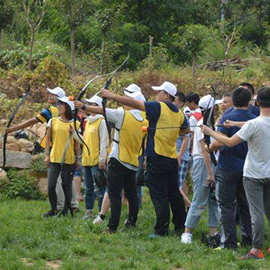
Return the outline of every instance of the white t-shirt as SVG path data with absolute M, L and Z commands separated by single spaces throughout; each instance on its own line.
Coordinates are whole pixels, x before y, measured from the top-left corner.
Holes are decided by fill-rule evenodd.
M 204 135 L 201 130 L 201 128 L 197 127 L 195 128 L 194 129 L 193 147 L 192 155 L 193 159 L 203 158 L 203 154 L 202 153 L 200 141 L 202 141 L 204 139 Z M 201 119 L 197 122 L 198 126 L 203 124 L 203 119 Z
M 192 111 L 191 115 L 189 119 L 190 129 L 192 132 L 196 132 L 195 131 L 197 128 L 198 121 L 194 115 L 192 115 L 192 113 L 201 113 L 201 109 L 199 108 L 195 109 L 194 111 Z
M 244 177 L 258 178 L 256 179 L 270 178 L 270 117 L 260 116 L 256 118 L 245 123 L 243 127 L 236 133 L 242 140 L 247 141 L 248 145 L 248 153 L 245 161 L 244 168 Z

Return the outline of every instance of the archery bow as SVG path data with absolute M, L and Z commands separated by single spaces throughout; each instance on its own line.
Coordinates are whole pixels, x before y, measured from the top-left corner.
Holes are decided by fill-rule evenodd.
M 104 86 L 104 89 L 108 89 L 112 82 L 112 79 L 115 74 L 125 65 L 128 60 L 130 55 L 129 56 L 129 52 L 126 58 L 115 70 L 111 72 L 111 75 L 107 80 Z M 106 113 L 106 108 L 107 98 L 102 97 L 102 106 L 104 118 L 106 125 L 109 136 L 109 139 L 111 139 L 110 129 Z
M 16 106 L 14 111 L 11 116 L 7 124 L 6 129 L 8 129 L 9 128 L 17 113 L 19 109 L 23 104 L 25 100 L 29 95 L 31 91 L 30 85 L 28 85 L 28 87 L 26 91 L 19 102 Z M 3 139 L 3 160 L 2 167 L 4 170 L 6 163 L 6 148 L 7 138 L 8 134 L 6 130 Z

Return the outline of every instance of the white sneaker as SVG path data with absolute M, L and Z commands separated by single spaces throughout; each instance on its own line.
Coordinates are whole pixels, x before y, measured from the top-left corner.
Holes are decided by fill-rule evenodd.
M 85 213 L 85 214 L 82 219 L 84 220 L 91 219 L 89 218 L 93 217 L 93 211 L 88 209 L 87 209 Z
M 95 219 L 93 220 L 93 224 L 100 224 L 105 220 L 101 218 L 100 215 L 97 215 Z
M 192 234 L 190 233 L 184 233 L 181 235 L 181 239 L 180 242 L 184 244 L 191 244 L 192 242 Z

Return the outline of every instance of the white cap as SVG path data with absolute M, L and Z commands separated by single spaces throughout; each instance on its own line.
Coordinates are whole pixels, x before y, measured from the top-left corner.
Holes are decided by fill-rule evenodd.
M 144 96 L 141 92 L 135 92 L 131 93 L 124 91 L 124 93 L 125 95 L 135 99 L 141 101 L 145 102 L 146 100 Z
M 58 96 L 58 100 L 60 100 L 60 101 L 65 103 L 69 105 L 72 111 L 75 109 L 74 102 L 69 100 L 69 98 L 65 96 L 61 98 L 59 97 Z
M 214 100 L 214 98 L 210 95 L 205 95 L 207 96 L 203 96 L 199 101 L 199 104 L 198 104 L 200 108 L 202 108 L 204 110 L 210 109 L 212 107 L 217 104 L 223 103 L 222 102 L 222 100 Z
M 162 91 L 162 90 L 166 92 L 170 95 L 174 97 L 176 95 L 177 91 L 177 89 L 175 85 L 167 81 L 166 81 L 160 86 L 152 86 L 152 89 L 156 91 Z
M 102 106 L 102 98 L 96 95 L 95 95 L 89 99 L 85 99 L 86 102 L 91 103 L 95 103 L 99 106 Z
M 137 92 L 141 93 L 141 88 L 137 85 L 133 83 L 134 84 L 130 84 L 128 87 L 124 88 L 124 92 L 126 95 L 126 91 L 128 93 L 133 93 Z
M 57 87 L 52 89 L 48 88 L 47 87 L 47 91 L 53 95 L 54 95 L 61 98 L 65 96 L 66 96 L 65 92 L 61 87 Z

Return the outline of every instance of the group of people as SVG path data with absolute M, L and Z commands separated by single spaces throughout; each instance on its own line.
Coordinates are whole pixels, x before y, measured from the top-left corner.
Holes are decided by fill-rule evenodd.
M 161 86 L 152 86 L 152 93 L 156 95 L 155 101 L 147 101 L 138 85 L 132 84 L 123 89 L 123 95 L 119 95 L 102 88 L 100 96 L 96 95 L 81 102 L 66 96 L 64 90 L 59 87 L 52 89 L 47 88 L 49 107 L 45 109 L 34 118 L 14 127 L 8 128 L 7 133 L 41 122 L 47 122 L 45 151 L 48 168 L 48 195 L 51 207 L 44 217 L 67 215 L 69 211 L 73 216 L 72 195 L 72 181 L 77 168 L 82 167 L 85 190 L 85 214 L 83 218 L 87 219 L 93 216 L 94 201 L 97 195 L 99 212 L 93 222 L 95 224 L 103 222 L 109 207 L 111 211 L 107 232 L 116 233 L 119 224 L 122 201 L 126 199 L 128 204 L 128 216 L 125 222 L 126 228 L 135 227 L 141 199 L 140 183 L 142 178 L 149 191 L 156 215 L 156 224 L 150 238 L 168 235 L 171 211 L 175 232 L 181 236 L 180 241 L 184 244 L 192 244 L 192 234 L 200 220 L 201 215 L 207 207 L 209 234 L 207 241 L 208 246 L 214 248 L 221 247 L 233 249 L 237 248 L 236 220 L 239 219 L 241 234 L 241 246 L 252 246 L 251 250 L 242 259 L 264 259 L 263 247 L 264 231 L 264 212 L 270 222 L 270 88 L 264 87 L 258 90 L 257 97 L 252 84 L 242 83 L 231 93 L 224 93 L 222 99 L 218 100 L 209 94 L 201 97 L 196 93 L 192 92 L 185 96 L 172 82 L 165 81 Z M 116 109 L 102 107 L 102 98 L 112 100 L 124 106 Z M 191 202 L 188 195 L 186 179 L 189 169 L 192 177 L 193 195 Z M 57 205 L 60 195 L 60 188 L 56 188 L 58 182 L 65 197 L 64 204 L 60 210 Z M 81 120 L 74 119 L 74 109 L 80 110 Z M 79 135 L 74 129 L 80 129 Z

